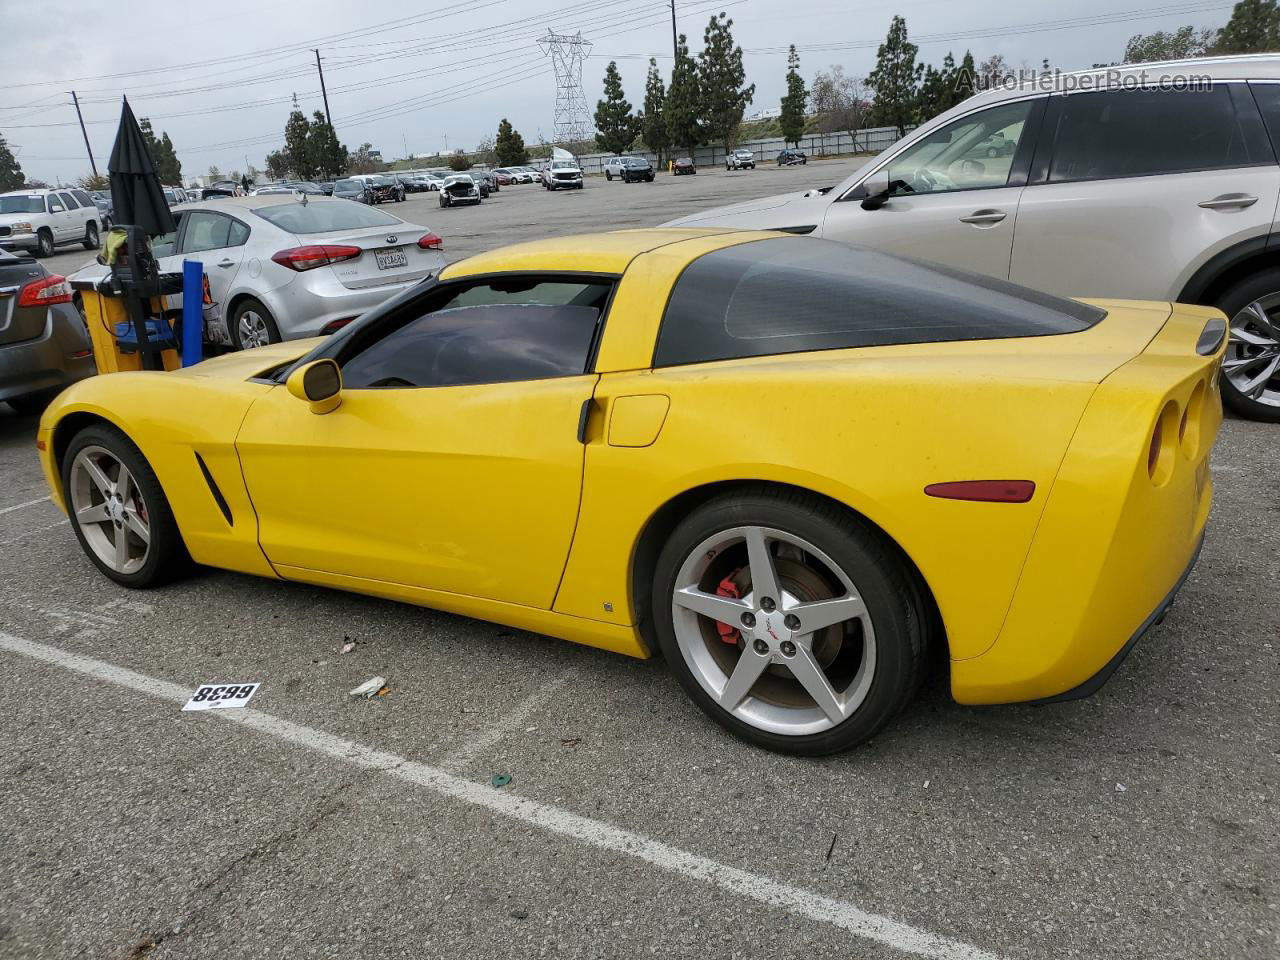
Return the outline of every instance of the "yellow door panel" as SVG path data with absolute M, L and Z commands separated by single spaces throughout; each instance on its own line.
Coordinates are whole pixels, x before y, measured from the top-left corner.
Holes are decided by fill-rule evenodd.
M 247 484 L 259 515 L 261 545 L 272 563 L 549 609 L 565 562 L 578 510 L 583 458 L 577 431 L 582 404 L 591 397 L 595 375 L 514 383 L 426 388 L 344 390 L 339 408 L 321 416 L 279 386 L 252 408 L 237 441 Z
M 666 395 L 653 394 L 618 397 L 612 402 L 610 410 L 608 441 L 611 446 L 628 447 L 645 447 L 651 445 L 658 437 L 670 405 L 670 400 Z

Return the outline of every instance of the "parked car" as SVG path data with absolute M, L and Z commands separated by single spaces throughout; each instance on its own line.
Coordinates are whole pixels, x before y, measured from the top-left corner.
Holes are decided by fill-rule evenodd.
M 610 181 L 616 177 L 627 183 L 640 181 L 653 182 L 655 173 L 652 166 L 646 158 L 626 156 L 607 158 L 603 164 L 606 180 Z
M 333 189 L 336 182 L 332 180 L 324 180 L 317 183 L 324 195 L 329 196 L 333 195 Z
M 540 170 L 534 167 L 526 165 L 521 166 L 513 169 L 522 175 L 518 182 L 527 183 L 531 183 L 540 182 L 541 174 Z
M 673 175 L 696 175 L 697 170 L 692 157 L 681 157 L 674 160 L 672 166 L 672 171 Z
M 404 186 L 397 177 L 385 175 L 368 178 L 372 183 L 372 190 L 375 202 L 403 202 L 406 198 L 406 191 Z
M 35 414 L 61 389 L 72 382 L 91 376 L 96 372 L 91 343 L 84 321 L 74 305 L 71 287 L 64 276 L 51 273 L 26 252 L 11 253 L 0 249 L 0 396 L 17 414 Z
M 175 212 L 177 231 L 152 243 L 161 269 L 180 271 L 184 259 L 203 262 L 213 300 L 219 305 L 223 324 L 219 338 L 239 349 L 334 332 L 365 311 L 420 280 L 438 272 L 444 263 L 441 238 L 427 229 L 386 213 L 334 198 L 269 195 L 212 200 Z M 107 269 L 93 263 L 72 276 L 75 281 L 93 279 Z
M 566 151 L 553 147 L 554 157 L 542 171 L 542 182 L 545 188 L 552 191 L 560 189 L 582 189 L 584 184 L 583 173 L 576 160 Z
M 110 191 L 92 191 L 88 193 L 98 210 L 99 216 L 100 231 L 105 232 L 111 229 L 114 222 L 114 207 Z M 190 190 L 188 196 L 190 200 Z
M 1225 322 L 1212 309 L 1126 302 L 1087 304 L 806 236 L 640 230 L 539 241 L 466 258 L 320 344 L 276 344 L 248 357 L 205 360 L 193 376 L 119 373 L 78 383 L 53 402 L 36 433 L 42 472 L 88 558 L 110 581 L 141 589 L 173 577 L 178 556 L 245 573 L 360 591 L 534 630 L 641 658 L 658 652 L 694 704 L 733 734 L 773 750 L 816 756 L 870 740 L 912 700 L 931 665 L 943 663 L 952 696 L 968 705 L 1085 697 L 1104 683 L 1138 639 L 1163 617 L 1198 556 L 1214 487 L 1208 466 L 1222 411 L 1211 385 L 1225 349 Z M 120 525 L 109 479 L 125 468 L 136 480 L 127 510 L 139 524 Z M 1150 657 L 1147 670 L 1181 677 L 1175 658 Z M 202 600 L 212 618 L 226 599 L 213 590 Z
M 293 191 L 311 196 L 322 196 L 326 195 L 324 189 L 317 183 L 310 181 L 286 181 L 284 185 Z
M 162 191 L 167 204 L 171 207 L 187 202 L 185 190 L 180 188 L 164 187 Z
M 439 206 L 443 208 L 459 205 L 480 204 L 482 200 L 481 187 L 466 173 L 456 173 L 445 178 L 439 191 Z
M 193 188 L 189 188 L 184 191 L 187 197 L 188 202 L 194 202 L 202 200 L 200 190 Z
M 367 204 L 371 202 L 370 192 L 363 180 L 355 178 L 344 178 L 335 182 L 332 196 L 336 198 L 345 199 Z
M 498 179 L 492 170 L 472 170 L 471 173 L 474 179 L 484 187 L 486 192 L 483 194 L 487 197 L 491 193 L 495 193 L 500 191 L 500 185 Z
M 743 148 L 739 148 L 726 155 L 725 166 L 726 171 L 746 169 L 754 169 L 756 165 L 755 157 L 751 150 Z
M 778 153 L 776 160 L 778 165 L 807 165 L 807 155 L 800 150 L 784 149 Z
M 1124 66 L 1066 74 L 1058 82 L 1063 92 L 1003 88 L 982 93 L 924 124 L 835 187 L 768 198 L 730 208 L 697 213 L 672 223 L 811 231 L 813 235 L 900 252 L 1019 283 L 1051 294 L 1174 301 L 1218 307 L 1230 318 L 1231 339 L 1220 380 L 1226 405 L 1244 417 L 1280 422 L 1280 264 L 1274 259 L 1280 174 L 1273 142 L 1280 144 L 1280 55 L 1261 55 Z M 988 155 L 998 137 L 1015 145 L 1012 153 Z M 1211 79 L 1195 89 L 1185 88 L 1188 74 Z
M 493 172 L 498 183 L 503 186 L 510 185 L 517 182 L 514 172 L 507 168 L 496 168 Z
M 100 243 L 98 206 L 88 193 L 79 189 L 62 188 L 58 189 L 28 189 L 0 194 L 0 250 L 27 250 L 41 257 L 52 256 L 57 246 L 79 242 L 87 250 L 97 249 Z

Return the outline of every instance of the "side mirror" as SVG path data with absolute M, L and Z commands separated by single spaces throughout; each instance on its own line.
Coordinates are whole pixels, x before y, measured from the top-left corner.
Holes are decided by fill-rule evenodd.
M 326 358 L 314 361 L 299 368 L 291 373 L 286 382 L 286 388 L 291 395 L 307 402 L 314 414 L 326 414 L 336 409 L 341 403 L 342 378 L 340 369 L 333 359 Z
M 879 171 L 868 178 L 859 188 L 865 192 L 861 202 L 861 207 L 865 210 L 876 210 L 883 206 L 889 199 L 891 192 L 891 187 L 887 171 Z

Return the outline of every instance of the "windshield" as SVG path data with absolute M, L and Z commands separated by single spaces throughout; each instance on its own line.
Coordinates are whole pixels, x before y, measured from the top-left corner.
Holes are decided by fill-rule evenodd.
M 256 215 L 288 232 L 296 234 L 311 234 L 342 230 L 378 227 L 400 226 L 403 222 L 397 218 L 372 208 L 348 201 L 313 201 L 304 206 L 300 203 L 289 203 L 255 209 Z
M 575 162 L 567 161 L 555 161 L 552 165 L 553 169 L 577 169 L 577 166 Z
M 43 197 L 36 195 L 26 195 L 22 196 L 0 196 L 0 214 L 9 213 L 43 213 L 45 208 Z
M 361 189 L 361 185 L 356 180 L 345 179 L 337 182 L 334 187 L 335 191 L 348 191 L 357 192 Z

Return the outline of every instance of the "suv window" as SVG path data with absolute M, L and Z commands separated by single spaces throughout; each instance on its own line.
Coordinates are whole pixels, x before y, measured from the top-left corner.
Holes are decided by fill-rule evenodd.
M 343 363 L 343 388 L 406 387 L 435 387 L 533 380 L 584 374 L 589 366 L 592 345 L 613 284 L 605 280 L 549 279 L 541 281 L 523 277 L 509 277 L 461 287 L 444 287 L 423 312 L 420 302 L 390 332 Z
M 50 213 L 62 212 L 66 209 L 64 204 L 60 201 L 57 195 L 52 193 L 47 195 L 48 211 Z
M 1089 328 L 1106 314 L 1099 308 L 1042 294 L 1013 284 L 825 240 L 798 237 L 769 239 L 736 245 L 704 255 L 686 268 L 675 285 L 664 314 L 653 361 L 655 367 L 830 349 L 1073 333 Z
M 79 205 L 69 193 L 63 192 L 58 194 L 64 205 L 67 210 L 74 210 L 79 208 Z
M 895 193 L 932 193 L 971 189 L 1003 187 L 1008 181 L 1015 154 L 1033 104 L 1031 99 L 1000 105 L 962 117 L 924 137 L 890 161 L 886 169 L 890 182 L 904 181 L 910 189 L 899 187 Z
M 1207 90 L 1169 90 L 1151 89 L 1080 93 L 1062 97 L 1049 176 L 1050 182 L 1124 178 L 1238 167 L 1276 162 L 1255 104 L 1244 84 L 1218 84 Z
M 208 211 L 193 211 L 187 216 L 185 229 L 183 233 L 182 253 L 194 253 L 227 247 L 229 243 L 230 218 L 220 214 Z
M 85 191 L 81 190 L 74 190 L 70 192 L 80 204 L 82 206 L 86 207 L 95 205 L 94 201 L 90 195 Z

